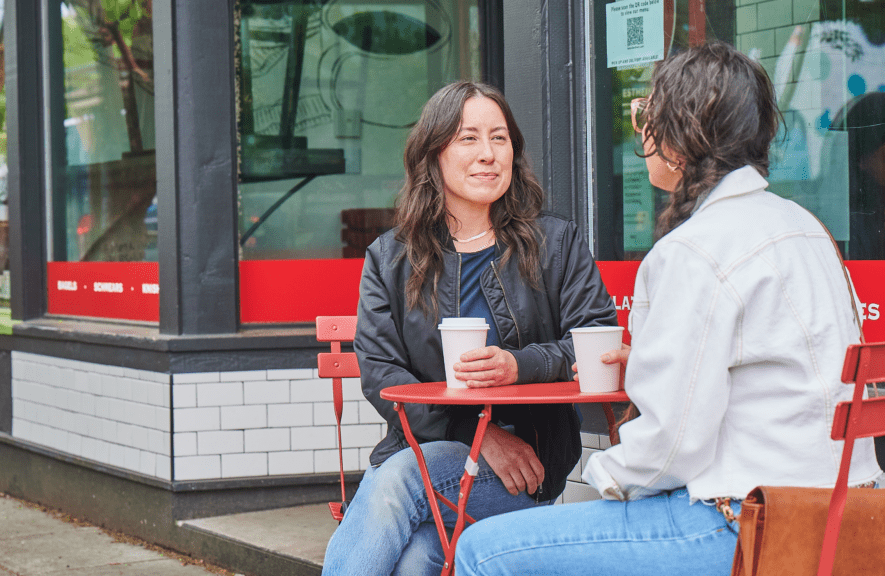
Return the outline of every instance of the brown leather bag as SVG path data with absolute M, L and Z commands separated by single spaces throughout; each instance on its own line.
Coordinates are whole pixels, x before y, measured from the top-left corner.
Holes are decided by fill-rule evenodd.
M 818 570 L 832 489 L 762 486 L 753 490 L 742 505 L 740 516 L 740 531 L 731 576 L 814 576 Z M 842 520 L 832 576 L 880 576 L 885 574 L 885 489 L 853 488 L 848 490 L 848 497 Z

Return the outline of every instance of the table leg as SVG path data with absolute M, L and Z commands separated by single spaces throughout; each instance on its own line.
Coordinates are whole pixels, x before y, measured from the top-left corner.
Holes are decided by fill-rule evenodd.
M 476 522 L 466 512 L 467 501 L 473 484 L 473 480 L 478 471 L 478 459 L 483 438 L 491 417 L 491 404 L 486 404 L 480 416 L 479 421 L 471 450 L 465 465 L 465 471 L 460 481 L 460 490 L 457 507 L 433 488 L 428 469 L 420 447 L 411 431 L 405 411 L 399 402 L 394 402 L 394 409 L 398 412 L 406 439 L 416 456 L 436 527 L 438 531 L 445 556 L 445 561 L 441 576 L 450 576 L 454 568 L 453 562 L 456 543 L 465 526 L 465 521 Z M 441 514 L 438 501 L 444 502 L 448 507 L 457 512 L 457 518 L 451 541 L 447 536 Z
M 608 425 L 610 441 L 612 446 L 619 444 L 619 435 L 611 403 L 605 402 L 601 403 Z

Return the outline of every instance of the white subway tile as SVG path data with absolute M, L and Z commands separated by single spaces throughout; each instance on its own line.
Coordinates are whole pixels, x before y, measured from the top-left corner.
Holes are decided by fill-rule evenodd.
M 346 401 L 358 401 L 366 399 L 362 392 L 361 381 L 359 378 L 344 378 L 342 381 L 342 387 L 343 399 Z
M 374 424 L 369 425 L 356 425 L 342 426 L 342 445 L 346 448 L 356 448 L 373 447 L 382 439 L 382 425 Z
M 313 406 L 310 404 L 276 404 L 267 406 L 268 420 L 268 427 L 307 426 L 313 424 Z
M 370 465 L 370 456 L 372 452 L 373 448 L 359 448 L 359 470 L 366 470 Z
M 144 380 L 167 385 L 171 385 L 171 378 L 169 374 L 158 372 L 143 370 L 138 370 L 137 372 L 138 376 L 136 378 L 140 380 Z
M 74 389 L 83 392 L 90 392 L 90 381 L 91 377 L 89 373 L 80 371 L 74 371 Z
M 365 401 L 358 402 L 359 418 L 359 424 L 370 424 L 374 423 L 381 424 L 386 424 L 387 422 L 369 402 L 364 400 Z
M 138 431 L 146 431 L 146 429 L 123 423 L 118 423 L 117 428 L 117 442 L 123 445 L 135 447 L 141 449 L 145 449 L 147 442 L 147 434 L 145 433 L 142 438 Z
M 599 449 L 599 435 L 594 433 L 582 432 L 580 434 L 582 445 L 584 448 L 588 448 Z
M 173 404 L 174 408 L 189 408 L 197 406 L 196 395 L 196 384 L 179 384 L 177 383 L 172 386 L 173 400 Z
M 602 449 L 606 449 L 611 447 L 611 441 L 608 435 L 599 435 L 599 447 Z
M 159 430 L 168 431 L 171 429 L 171 408 L 165 407 L 154 407 L 153 409 L 155 418 L 153 427 Z
M 81 393 L 81 409 L 83 414 L 90 415 L 94 415 L 96 410 L 96 396 L 86 393 Z
M 95 456 L 97 461 L 103 463 L 110 464 L 110 448 L 111 444 L 107 442 L 100 440 L 95 440 Z
M 198 455 L 215 454 L 242 453 L 244 445 L 243 432 L 239 430 L 234 431 L 206 431 L 197 433 L 197 437 Z
M 175 475 L 175 480 L 185 480 L 212 479 L 221 477 L 221 459 L 220 455 L 177 457 L 174 459 Z
M 174 374 L 172 376 L 173 385 L 179 384 L 213 382 L 219 382 L 219 372 L 204 372 L 202 373 L 196 373 Z
M 168 456 L 164 456 L 158 455 L 156 458 L 157 462 L 156 467 L 156 476 L 162 479 L 167 480 L 172 480 L 171 463 L 171 458 Z
M 333 399 L 333 385 L 331 379 L 313 379 L 309 380 L 290 380 L 290 397 L 292 402 L 302 403 L 315 402 L 331 402 Z
M 293 450 L 304 450 L 327 449 L 336 448 L 337 444 L 337 436 L 335 427 L 297 427 L 291 429 L 291 446 Z
M 601 499 L 599 493 L 593 488 L 587 484 L 571 482 L 567 482 L 563 494 L 562 493 L 563 502 L 567 504 Z
M 68 432 L 65 432 L 64 439 L 64 445 L 59 445 L 57 448 L 61 451 L 76 455 L 79 455 L 82 445 L 82 437 L 76 434 Z
M 272 452 L 268 454 L 268 474 L 273 475 L 304 474 L 314 472 L 313 468 L 314 460 L 313 451 L 306 451 Z
M 242 382 L 235 382 L 231 383 L 205 383 L 197 384 L 197 405 L 201 407 L 206 406 L 237 406 L 243 404 L 243 386 Z
M 156 476 L 157 462 L 157 455 L 153 453 L 145 451 L 139 451 L 139 460 L 138 471 L 143 474 L 151 476 Z
M 169 394 L 170 396 L 169 385 L 152 382 L 142 382 L 141 384 L 145 387 L 148 393 L 147 403 L 154 406 L 166 407 L 170 404 Z
M 131 384 L 131 400 L 138 403 L 145 404 L 149 404 L 149 391 L 148 387 L 150 383 L 140 380 L 130 380 Z
M 266 428 L 266 429 L 245 430 L 245 452 L 266 452 L 287 451 L 290 447 L 290 428 Z
M 197 436 L 195 432 L 190 432 L 180 433 L 176 432 L 173 436 L 174 440 L 174 454 L 176 457 L 181 456 L 188 456 L 197 455 Z
M 252 371 L 238 371 L 220 372 L 220 382 L 245 381 L 258 381 L 267 379 L 267 370 L 254 370 Z
M 225 454 L 221 456 L 222 462 L 222 478 L 264 476 L 268 476 L 268 456 L 265 452 L 255 454 Z
M 285 404 L 289 402 L 289 386 L 288 381 L 277 380 L 279 381 L 248 381 L 244 382 L 244 403 L 248 405 L 251 404 Z
M 581 478 L 581 474 L 583 470 L 582 461 L 580 458 L 578 462 L 568 476 L 568 481 L 577 482 L 582 482 Z
M 91 460 L 97 460 L 96 455 L 96 446 L 97 440 L 93 439 L 95 438 L 83 437 L 81 444 L 81 453 L 80 455 L 84 458 Z
M 313 419 L 314 425 L 336 425 L 336 420 L 333 402 L 318 402 L 313 404 Z M 359 403 L 354 401 L 345 401 L 342 406 L 342 424 L 351 425 L 359 424 Z
M 158 430 L 148 430 L 148 447 L 149 451 L 159 454 L 170 455 L 170 433 Z
M 266 371 L 268 380 L 299 380 L 308 379 L 313 377 L 313 369 L 303 369 L 270 369 Z
M 335 450 L 318 450 L 314 451 L 314 473 L 336 472 L 340 470 L 339 457 L 337 449 Z M 345 471 L 354 471 L 359 469 L 359 449 L 343 449 L 343 459 Z
M 110 398 L 119 398 L 117 393 L 118 389 L 118 379 L 115 375 L 102 374 L 99 378 L 101 382 L 101 395 Z
M 246 429 L 263 428 L 267 427 L 267 407 L 263 405 L 256 405 L 254 406 L 233 406 L 221 407 L 221 428 L 225 430 L 238 429 Z
M 218 407 L 211 407 L 207 408 L 179 408 L 173 409 L 174 431 L 179 432 L 214 430 L 220 429 L 220 411 Z
M 108 442 L 117 442 L 117 422 L 109 420 L 103 420 L 101 433 L 98 439 L 104 440 Z
M 136 471 L 140 471 L 141 461 L 141 451 L 130 447 L 124 447 L 124 467 L 129 470 Z

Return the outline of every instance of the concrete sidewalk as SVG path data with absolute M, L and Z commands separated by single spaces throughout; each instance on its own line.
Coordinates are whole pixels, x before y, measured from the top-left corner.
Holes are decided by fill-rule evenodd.
M 181 561 L 139 545 L 118 541 L 98 528 L 80 523 L 63 521 L 52 514 L 27 505 L 15 499 L 0 494 L 0 576 L 206 576 L 211 574 L 230 575 L 234 573 L 215 569 L 211 571 L 196 565 L 182 565 Z

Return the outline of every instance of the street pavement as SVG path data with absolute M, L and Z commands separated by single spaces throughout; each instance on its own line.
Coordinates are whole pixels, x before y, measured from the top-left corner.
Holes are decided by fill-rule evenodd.
M 0 494 L 0 576 L 206 576 L 213 573 L 197 565 L 183 565 L 180 561 L 136 544 L 118 542 L 98 528 L 64 521 L 50 514 L 26 505 L 15 499 Z M 233 574 L 219 571 L 215 574 Z

